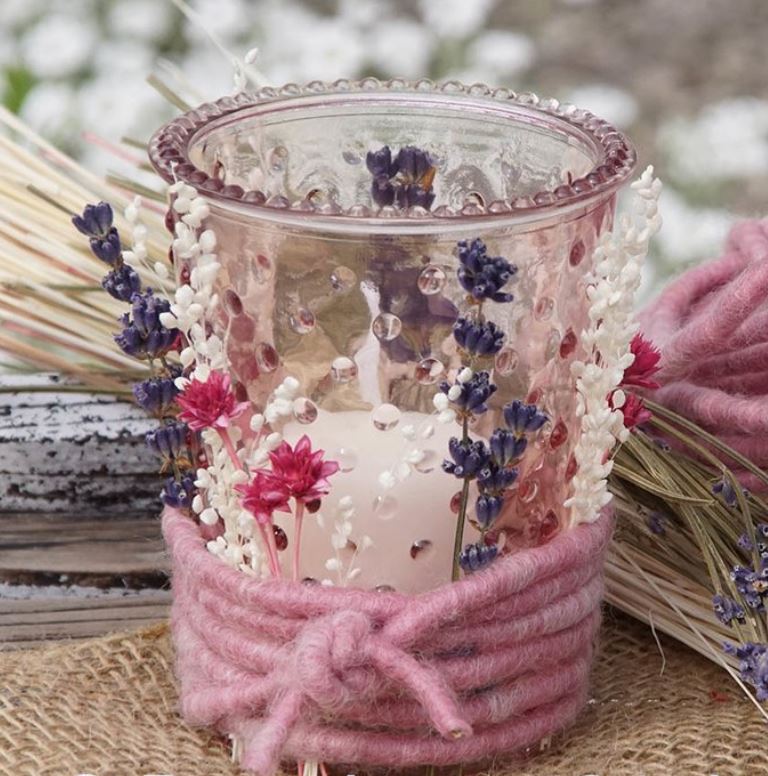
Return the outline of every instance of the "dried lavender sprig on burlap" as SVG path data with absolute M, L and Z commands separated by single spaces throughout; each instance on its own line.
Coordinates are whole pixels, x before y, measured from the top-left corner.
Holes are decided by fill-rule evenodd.
M 752 648 L 768 644 L 768 625 L 763 603 L 765 534 L 768 521 L 768 506 L 760 493 L 744 492 L 728 465 L 736 465 L 764 484 L 762 492 L 768 491 L 768 475 L 750 461 L 695 424 L 648 399 L 644 400 L 652 416 L 644 430 L 635 430 L 616 454 L 609 482 L 618 516 L 614 547 L 606 563 L 608 601 L 667 632 L 738 675 L 758 693 L 759 686 L 750 681 L 754 667 L 736 645 L 723 652 L 724 643 L 741 645 L 753 657 L 763 653 Z

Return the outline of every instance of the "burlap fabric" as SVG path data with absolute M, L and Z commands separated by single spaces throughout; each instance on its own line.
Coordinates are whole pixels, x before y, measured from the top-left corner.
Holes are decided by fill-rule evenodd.
M 239 772 L 229 761 L 227 745 L 207 732 L 188 729 L 175 713 L 176 691 L 172 675 L 172 650 L 166 626 L 92 640 L 0 655 L 0 774 L 11 776 L 142 776 L 150 773 L 177 776 L 233 776 Z M 756 709 L 741 696 L 727 675 L 714 665 L 670 639 L 661 637 L 666 664 L 663 674 L 660 651 L 646 627 L 609 612 L 604 625 L 600 653 L 594 676 L 594 699 L 575 727 L 552 741 L 550 748 L 524 761 L 497 767 L 499 773 L 533 776 L 623 776 L 708 774 L 749 776 L 768 773 L 768 729 Z

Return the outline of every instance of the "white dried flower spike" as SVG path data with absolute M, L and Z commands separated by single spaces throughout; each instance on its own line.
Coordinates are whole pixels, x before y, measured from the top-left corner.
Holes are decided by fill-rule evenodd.
M 149 258 L 147 243 L 147 229 L 140 219 L 142 204 L 142 198 L 137 196 L 124 208 L 124 216 L 128 226 L 127 231 L 130 235 L 130 249 L 122 250 L 122 257 L 125 262 L 136 269 L 140 269 L 149 279 L 150 285 L 161 290 L 166 295 L 170 295 L 172 289 L 169 281 L 170 273 L 167 264 L 159 261 L 152 262 Z
M 350 546 L 350 539 L 353 528 L 352 518 L 356 512 L 352 496 L 346 495 L 339 499 L 330 540 L 334 555 L 326 561 L 326 570 L 335 571 L 338 585 L 344 587 L 360 575 L 361 569 L 356 564 L 361 552 L 372 545 L 370 537 L 364 536 L 359 541 L 354 543 L 355 548 L 350 559 L 340 553 Z
M 455 384 L 450 387 L 448 391 L 447 396 L 450 401 L 456 401 L 462 394 L 462 389 L 460 385 Z
M 624 426 L 621 409 L 626 399 L 623 391 L 617 391 L 625 370 L 633 361 L 629 343 L 639 327 L 634 321 L 634 297 L 640 282 L 643 262 L 647 254 L 649 241 L 662 225 L 657 206 L 662 183 L 653 176 L 653 168 L 649 166 L 631 187 L 633 191 L 632 215 L 623 215 L 612 233 L 603 233 L 593 255 L 595 268 L 587 279 L 590 325 L 581 335 L 581 340 L 591 354 L 591 361 L 572 363 L 578 396 L 577 414 L 581 417 L 581 435 L 574 449 L 578 469 L 572 481 L 572 495 L 564 504 L 571 509 L 571 523 L 594 522 L 600 510 L 612 500 L 607 487 L 607 478 L 614 466 L 609 454 L 616 444 L 626 439 L 629 432 Z M 613 409 L 608 402 L 610 396 L 614 396 Z
M 456 413 L 453 409 L 449 408 L 438 413 L 437 417 L 437 421 L 442 424 L 450 424 L 456 420 Z
M 449 399 L 447 395 L 441 392 L 439 392 L 434 395 L 433 400 L 433 404 L 435 408 L 439 413 L 449 408 Z
M 212 289 L 221 266 L 215 254 L 216 238 L 212 230 L 201 230 L 202 221 L 208 216 L 208 205 L 195 189 L 182 182 L 176 182 L 169 189 L 173 196 L 172 209 L 181 219 L 175 224 L 172 248 L 174 257 L 179 263 L 188 262 L 192 265 L 189 282 L 177 288 L 169 312 L 161 316 L 162 325 L 179 328 L 185 335 L 189 343 L 182 356 L 182 364 L 186 367 L 197 364 L 194 374 L 198 379 L 205 379 L 206 369 L 227 369 L 226 347 L 217 334 L 206 334 L 205 321 L 212 319 L 218 305 L 218 297 Z

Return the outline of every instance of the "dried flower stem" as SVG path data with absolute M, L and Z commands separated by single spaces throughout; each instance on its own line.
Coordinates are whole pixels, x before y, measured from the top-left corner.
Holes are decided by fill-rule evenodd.
M 258 524 L 263 543 L 267 550 L 270 569 L 273 577 L 277 578 L 281 577 L 281 571 L 277 551 L 276 543 L 271 523 L 267 525 Z
M 224 447 L 227 452 L 232 463 L 236 470 L 239 469 L 243 469 L 243 463 L 239 458 L 233 441 L 231 437 L 228 429 L 217 429 L 217 431 Z
M 299 581 L 300 555 L 301 540 L 304 512 L 304 503 L 296 498 L 295 503 L 295 511 L 294 515 L 295 523 L 295 534 L 294 538 L 292 574 L 293 581 Z
M 465 521 L 469 498 L 470 482 L 470 478 L 465 478 L 463 482 L 459 507 L 454 541 L 452 573 L 452 581 L 456 581 L 460 578 L 461 570 L 459 560 L 462 548 Z M 466 443 L 469 439 L 468 424 L 468 417 L 464 416 L 462 424 L 462 441 Z

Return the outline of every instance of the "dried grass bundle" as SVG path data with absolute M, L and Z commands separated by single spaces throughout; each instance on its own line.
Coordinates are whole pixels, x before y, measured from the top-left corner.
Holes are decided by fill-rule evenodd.
M 119 212 L 131 202 L 134 194 L 128 181 L 106 180 L 94 175 L 45 141 L 5 108 L 0 110 L 0 194 L 0 349 L 34 371 L 51 370 L 67 375 L 92 388 L 119 394 L 126 392 L 126 383 L 136 375 L 136 362 L 116 349 L 111 335 L 117 330 L 116 320 L 123 308 L 99 286 L 104 267 L 72 228 L 71 215 L 81 210 L 85 201 L 109 200 Z M 147 244 L 150 261 L 166 262 L 163 194 L 141 189 L 144 196 L 143 220 L 148 232 Z

